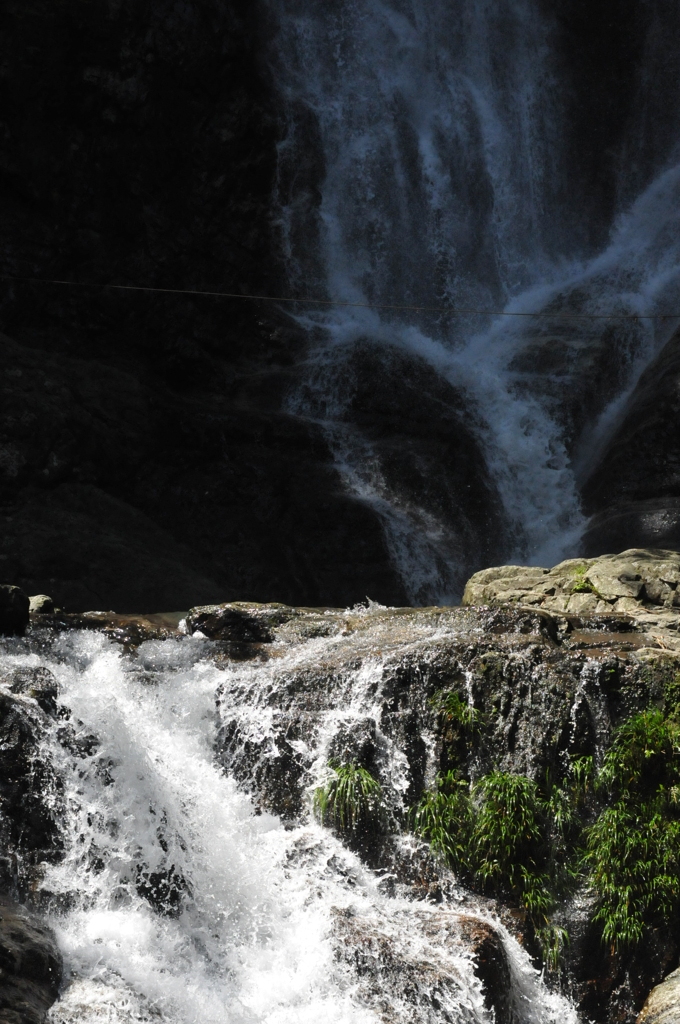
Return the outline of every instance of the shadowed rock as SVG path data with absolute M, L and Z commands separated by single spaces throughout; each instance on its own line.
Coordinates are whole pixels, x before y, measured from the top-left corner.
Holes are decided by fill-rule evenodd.
M 4 896 L 0 896 L 0 1021 L 4 1024 L 42 1024 L 47 1012 L 58 996 L 62 970 L 62 960 L 51 932 L 30 911 Z
M 680 436 L 677 427 L 680 410 L 680 332 L 676 332 L 642 376 L 628 403 L 623 417 L 601 458 L 583 488 L 585 508 L 592 516 L 583 540 L 583 549 L 589 556 L 606 549 L 621 549 L 635 546 L 680 547 Z

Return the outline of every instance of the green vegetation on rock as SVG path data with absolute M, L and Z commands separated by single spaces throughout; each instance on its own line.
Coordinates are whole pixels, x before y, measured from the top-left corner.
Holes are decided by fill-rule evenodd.
M 680 675 L 664 682 L 664 708 L 652 707 L 633 715 L 619 729 L 597 772 L 591 756 L 572 759 L 560 785 L 539 784 L 527 776 L 494 770 L 472 783 L 454 769 L 439 777 L 433 790 L 427 791 L 411 814 L 414 831 L 467 882 L 481 890 L 505 896 L 526 910 L 548 966 L 555 969 L 568 936 L 550 920 L 552 912 L 579 885 L 585 885 L 597 896 L 592 922 L 600 927 L 603 942 L 615 949 L 638 945 L 653 928 L 671 922 L 680 913 Z M 438 694 L 435 705 L 446 720 L 454 719 L 467 728 L 480 721 L 454 694 Z
M 565 816 L 561 801 L 553 792 L 547 800 L 534 782 L 525 776 L 497 771 L 491 772 L 472 785 L 452 771 L 438 779 L 436 789 L 425 793 L 412 815 L 415 832 L 430 842 L 432 849 L 471 884 L 482 890 L 511 897 L 527 911 L 548 966 L 556 967 L 566 934 L 551 923 L 549 916 L 556 904 L 557 895 L 564 887 L 563 868 L 557 855 L 563 843 L 552 843 L 555 834 L 564 835 Z
M 584 565 L 576 568 L 574 571 L 575 580 L 571 588 L 571 593 L 596 593 L 596 589 L 586 577 L 588 567 Z
M 473 733 L 478 731 L 482 723 L 482 718 L 479 712 L 469 703 L 462 699 L 458 692 L 438 691 L 431 700 L 431 704 L 447 721 L 459 724 L 465 732 Z
M 380 811 L 382 800 L 382 792 L 380 783 L 367 769 L 353 762 L 345 763 L 330 760 L 328 767 L 330 775 L 326 783 L 315 790 L 314 797 L 314 809 L 317 816 L 322 823 L 335 828 L 342 833 L 349 833 L 375 819 Z
M 413 809 L 412 816 L 414 832 L 429 842 L 433 851 L 442 858 L 455 870 L 462 873 L 468 869 L 472 839 L 474 815 L 469 783 L 462 779 L 456 771 L 450 771 L 437 778 L 436 788 L 425 792 L 419 804 Z
M 597 777 L 596 784 L 604 806 L 596 821 L 586 831 L 586 863 L 600 902 L 594 918 L 602 924 L 603 939 L 615 946 L 636 944 L 644 937 L 646 927 L 671 920 L 680 907 L 680 723 L 675 709 L 669 714 L 655 708 L 636 715 L 621 727 Z

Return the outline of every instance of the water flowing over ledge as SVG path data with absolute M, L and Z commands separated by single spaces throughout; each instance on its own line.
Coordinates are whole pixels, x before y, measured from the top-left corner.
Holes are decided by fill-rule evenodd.
M 97 632 L 65 631 L 6 642 L 0 665 L 3 680 L 44 668 L 56 677 L 62 711 L 55 719 L 45 715 L 40 754 L 60 781 L 44 797 L 56 816 L 62 851 L 39 869 L 39 902 L 48 912 L 65 960 L 65 990 L 49 1016 L 52 1022 L 163 1020 L 185 1024 L 229 1020 L 254 1022 L 443 1020 L 488 1024 L 495 1000 L 507 1021 L 548 1024 L 577 1019 L 567 1002 L 544 988 L 530 959 L 486 905 L 452 886 L 445 902 L 413 900 L 409 887 L 386 868 L 373 870 L 310 817 L 307 794 L 338 735 L 373 726 L 395 806 L 404 799 L 411 770 L 398 738 L 380 734 L 386 696 L 381 682 L 388 653 L 452 633 L 446 618 L 410 623 L 379 610 L 332 617 L 333 635 L 286 642 L 282 634 L 273 659 L 239 662 L 215 658 L 214 643 L 195 636 L 145 642 L 129 653 Z M 274 694 L 334 663 L 345 663 L 332 711 L 313 716 L 324 689 L 313 699 L 308 737 L 290 743 L 309 767 L 295 786 L 275 760 L 286 753 Z M 474 934 L 497 951 L 509 990 L 487 991 L 477 972 Z M 300 811 L 283 822 L 264 808 L 278 786 L 302 801 Z M 300 630 L 318 634 L 324 614 L 301 617 Z M 435 740 L 425 731 L 418 741 L 431 748 Z
M 499 588 L 497 608 L 388 609 L 371 603 L 344 611 L 239 603 L 196 608 L 178 625 L 178 618 L 35 613 L 26 637 L 4 640 L 0 663 L 1 694 L 29 746 L 13 763 L 22 801 L 18 831 L 7 832 L 13 886 L 48 915 L 64 961 L 64 990 L 49 1014 L 54 1024 L 161 1019 L 178 1024 L 206 1024 L 228 1018 L 243 1022 L 360 1021 L 544 1024 L 592 1019 L 605 1021 L 624 1004 L 629 1021 L 674 954 L 672 936 L 658 959 L 653 944 L 634 955 L 607 953 L 590 921 L 592 898 L 581 890 L 558 911 L 573 936 L 559 975 L 545 983 L 537 968 L 534 926 L 523 910 L 466 889 L 413 833 L 410 810 L 453 764 L 473 781 L 496 769 L 535 780 L 568 776 L 573 759 L 591 755 L 600 766 L 620 722 L 658 698 L 678 657 L 669 649 L 679 621 L 674 604 L 659 605 L 679 560 L 674 553 L 627 553 L 650 563 L 637 585 L 611 560 L 553 570 L 561 588 L 581 583 L 574 611 L 556 612 L 520 604 L 524 600 L 565 601 L 540 592 L 539 569 L 485 571 L 469 587 Z M 361 764 L 381 786 L 381 813 L 367 833 L 322 826 L 312 812 L 313 795 L 334 764 Z M 484 726 L 466 739 L 438 711 L 440 693 L 453 691 Z M 614 596 L 607 615 L 588 610 L 584 582 L 593 577 L 601 590 L 635 590 L 639 598 Z M 2 811 L 10 828 L 15 798 Z

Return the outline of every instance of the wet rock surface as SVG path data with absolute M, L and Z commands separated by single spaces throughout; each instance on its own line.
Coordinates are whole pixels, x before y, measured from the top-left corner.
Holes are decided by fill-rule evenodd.
M 58 824 L 60 787 L 58 777 L 42 746 L 41 742 L 56 708 L 57 685 L 49 671 L 40 667 L 20 669 L 5 677 L 0 677 L 0 880 L 4 886 L 18 887 L 25 891 L 32 881 L 32 874 L 41 862 L 58 858 L 60 854 L 60 837 Z
M 291 394 L 300 394 L 312 337 L 276 306 L 197 296 L 114 291 L 98 285 L 118 284 L 244 294 L 289 295 L 273 196 L 281 185 L 276 154 L 286 128 L 266 54 L 273 26 L 265 4 L 191 0 L 176 10 L 156 0 L 145 5 L 38 1 L 6 6 L 0 45 L 6 118 L 0 205 L 4 215 L 0 270 L 14 280 L 0 280 L 0 358 L 5 366 L 0 417 L 0 566 L 29 593 L 45 592 L 71 613 L 94 608 L 149 612 L 230 598 L 318 605 L 355 603 L 366 595 L 392 605 L 414 600 L 392 563 L 379 511 L 346 492 L 322 425 L 289 411 Z M 418 528 L 433 514 L 446 536 L 446 548 L 462 566 L 453 582 L 440 558 L 443 590 L 457 594 L 470 570 L 500 558 L 503 513 L 463 401 L 423 360 L 395 353 L 389 361 L 367 343 L 348 372 L 347 421 L 381 457 L 387 489 L 424 508 Z M 310 158 L 310 202 L 316 208 L 323 160 L 315 151 Z M 65 288 L 43 282 L 68 279 L 96 287 Z
M 53 936 L 41 921 L 24 907 L 5 896 L 0 895 L 0 1020 L 5 1024 L 43 1024 L 47 1012 L 58 996 L 62 972 L 62 959 Z
M 636 618 L 617 613 L 578 615 L 517 606 L 516 602 L 494 608 L 412 609 L 357 608 L 349 611 L 250 606 L 253 626 L 269 619 L 267 640 L 254 637 L 239 656 L 228 670 L 218 696 L 219 729 L 216 752 L 222 764 L 252 795 L 257 804 L 293 823 L 310 812 L 311 795 L 329 761 L 358 763 L 381 782 L 385 813 L 382 819 L 344 839 L 374 868 L 389 872 L 397 889 L 428 900 L 449 900 L 451 880 L 422 845 L 404 841 L 408 812 L 437 773 L 456 767 L 473 780 L 494 769 L 527 775 L 540 783 L 548 775 L 558 782 L 571 758 L 592 755 L 599 764 L 617 726 L 631 715 L 661 700 L 665 683 L 680 669 L 680 656 L 654 640 Z M 662 931 L 641 951 L 614 955 L 603 946 L 598 929 L 590 925 L 579 933 L 577 908 L 565 911 L 576 938 L 565 959 L 569 985 L 586 1019 L 633 1022 L 649 990 L 677 960 L 679 948 L 673 931 Z M 482 725 L 473 736 L 439 714 L 433 699 L 439 691 L 454 692 L 473 707 Z M 543 571 L 527 570 L 527 580 L 533 587 Z M 532 942 L 519 918 L 512 926 Z M 597 578 L 604 590 L 609 577 L 602 571 Z M 223 605 L 220 616 L 237 610 Z M 517 571 L 511 578 L 517 593 Z
M 634 713 L 661 701 L 665 686 L 680 670 L 680 654 L 664 637 L 673 637 L 675 578 L 680 562 L 677 552 L 626 552 L 620 559 L 591 560 L 575 578 L 597 588 L 609 611 L 572 611 L 570 591 L 574 567 L 568 563 L 551 571 L 508 566 L 473 578 L 468 589 L 483 588 L 486 606 L 414 609 L 385 607 L 370 603 L 345 610 L 243 602 L 198 606 L 189 611 L 145 616 L 95 612 L 77 615 L 33 613 L 25 639 L 13 640 L 30 656 L 66 641 L 72 629 L 98 632 L 119 644 L 141 686 L 157 685 L 161 676 L 148 666 L 143 644 L 176 643 L 220 669 L 215 754 L 224 771 L 251 795 L 257 810 L 274 812 L 293 828 L 310 819 L 315 788 L 323 783 L 330 762 L 353 762 L 367 769 L 381 784 L 381 814 L 340 838 L 380 875 L 383 894 L 422 902 L 422 960 L 400 944 L 382 922 L 338 914 L 334 924 L 336 956 L 356 972 L 365 1002 L 389 1017 L 391 999 L 443 1015 L 458 997 L 455 977 L 437 977 L 437 943 L 472 954 L 482 996 L 500 1024 L 514 1024 L 507 944 L 479 914 L 481 896 L 462 901 L 454 878 L 410 832 L 409 811 L 438 774 L 455 767 L 474 780 L 495 769 L 559 781 L 571 757 L 592 754 L 598 764 L 617 726 Z M 41 738 L 56 720 L 60 746 L 76 759 L 97 755 L 99 738 L 85 735 L 59 706 L 59 689 L 49 671 L 29 664 L 3 679 L 0 696 L 3 731 L 0 787 L 5 887 L 30 882 L 34 865 L 59 856 L 59 776 L 41 754 Z M 642 951 L 611 953 L 583 913 L 584 892 L 561 912 L 574 938 L 565 956 L 564 979 L 586 1019 L 613 1024 L 631 1024 L 653 985 L 676 966 L 680 949 L 673 931 L 657 930 Z M 180 873 L 159 871 L 139 863 L 133 884 L 155 913 L 174 919 L 180 913 L 188 884 Z M 440 713 L 436 694 L 455 693 L 477 714 L 473 733 Z M 503 922 L 534 951 L 534 939 L 523 915 L 510 907 L 501 910 Z M 456 908 L 454 936 L 451 914 L 437 918 L 437 906 Z M 644 617 L 662 614 L 664 635 Z M 539 589 L 548 575 L 554 584 L 552 595 Z M 542 601 L 565 600 L 562 612 Z M 542 603 L 523 603 L 524 594 L 537 595 Z M 14 850 L 22 855 L 19 879 Z
M 54 676 L 46 668 L 28 666 L 0 676 L 0 1020 L 5 1024 L 42 1024 L 47 1011 L 57 997 L 61 980 L 61 957 L 51 932 L 34 912 L 16 902 L 12 895 L 30 899 L 44 863 L 59 859 L 61 852 L 59 824 L 61 790 L 59 778 L 42 742 L 56 712 L 57 686 Z
M 318 604 L 355 602 L 368 594 L 394 604 L 407 600 L 389 557 L 378 519 L 364 504 L 344 494 L 321 430 L 281 411 L 282 395 L 290 385 L 290 362 L 302 343 L 291 322 L 281 314 L 279 323 L 255 326 L 271 349 L 266 376 L 251 365 L 227 365 L 210 377 L 208 390 L 177 390 L 142 367 L 124 362 L 113 367 L 103 359 L 36 349 L 0 335 L 0 357 L 12 368 L 5 381 L 0 422 L 0 560 L 2 579 L 18 582 L 28 594 L 49 593 L 58 607 L 73 612 L 114 608 L 119 612 L 154 612 L 159 608 L 184 608 L 228 597 Z
M 358 976 L 362 1002 L 378 1012 L 383 1020 L 402 1019 L 393 1015 L 392 1000 L 396 998 L 401 1004 L 412 1007 L 413 1021 L 425 1020 L 433 1011 L 439 1020 L 450 1021 L 456 1019 L 450 1009 L 460 1007 L 462 980 L 450 972 L 450 961 L 444 961 L 443 955 L 458 952 L 463 958 L 471 954 L 475 965 L 475 972 L 482 986 L 484 1004 L 499 1024 L 512 1024 L 517 1019 L 512 998 L 511 968 L 500 935 L 491 925 L 473 916 L 423 912 L 416 915 L 413 923 L 419 934 L 413 935 L 407 947 L 379 921 L 361 919 L 355 912 L 339 911 L 334 915 L 333 930 L 337 945 L 337 957 L 351 966 Z

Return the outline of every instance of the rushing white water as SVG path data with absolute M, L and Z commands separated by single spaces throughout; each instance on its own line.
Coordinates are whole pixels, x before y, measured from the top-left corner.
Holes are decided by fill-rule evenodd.
M 256 813 L 251 802 L 215 764 L 215 693 L 253 696 L 243 708 L 253 727 L 265 732 L 270 728 L 265 696 L 274 671 L 268 664 L 218 668 L 202 654 L 204 641 L 192 638 L 143 644 L 137 656 L 127 655 L 100 636 L 73 632 L 55 640 L 46 656 L 29 655 L 20 646 L 0 656 L 1 670 L 44 664 L 58 677 L 61 702 L 73 711 L 69 722 L 56 721 L 47 746 L 65 783 L 64 860 L 46 868 L 41 887 L 65 960 L 65 990 L 50 1014 L 51 1024 L 128 1024 L 133 1021 L 166 1021 L 175 1024 L 317 1024 L 368 1024 L 381 1022 L 492 1024 L 454 909 L 386 895 L 380 880 L 312 819 L 287 829 L 274 817 Z M 547 992 L 524 952 L 498 922 L 493 922 L 510 964 L 516 1024 L 575 1024 L 576 1015 L 565 999 Z M 370 701 L 376 668 L 355 682 L 356 705 Z M 331 639 L 315 641 L 304 656 L 317 659 Z M 155 885 L 170 914 L 160 912 L 151 890 Z M 170 878 L 176 887 L 176 901 L 163 886 Z M 363 956 L 371 969 L 354 969 Z M 73 730 L 65 747 L 64 728 Z
M 293 293 L 348 302 L 555 314 L 539 320 L 341 307 L 322 314 L 311 308 L 302 320 L 323 330 L 303 387 L 291 399 L 291 409 L 322 422 L 348 490 L 373 506 L 383 522 L 388 544 L 412 602 L 449 600 L 471 569 L 465 562 L 465 541 L 437 510 L 419 505 L 386 481 L 379 457 L 352 419 L 352 356 L 358 342 L 388 353 L 394 347 L 425 361 L 462 393 L 508 519 L 508 557 L 549 564 L 575 551 L 584 524 L 577 485 L 593 468 L 641 372 L 669 336 L 677 320 L 560 320 L 559 314 L 648 316 L 680 310 L 680 167 L 668 145 L 662 172 L 611 228 L 609 245 L 596 257 L 583 249 L 585 211 L 574 207 L 568 188 L 564 98 L 569 87 L 560 77 L 553 19 L 535 0 L 393 0 L 269 0 L 280 27 L 275 45 L 276 77 L 287 105 L 289 132 L 279 151 L 281 220 Z M 571 406 L 600 377 L 584 413 L 574 420 Z M 659 38 L 653 36 L 647 60 L 658 59 Z M 631 130 L 649 134 L 642 113 Z M 620 194 L 630 193 L 623 168 Z

